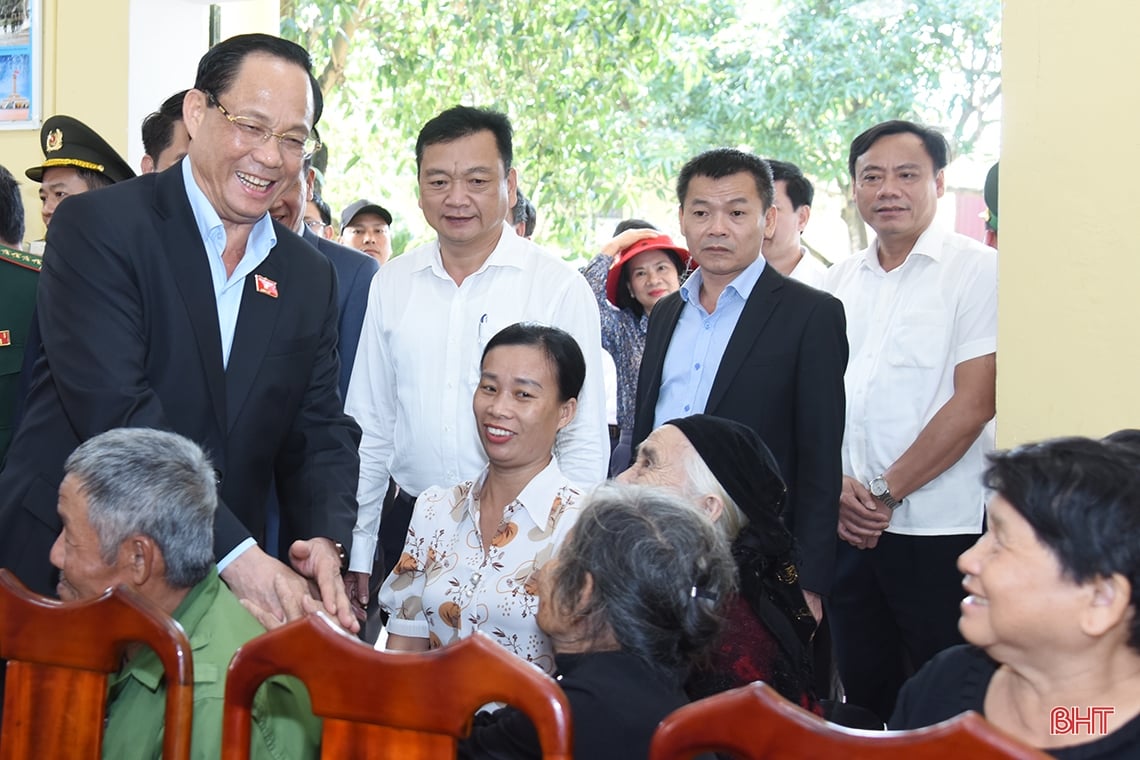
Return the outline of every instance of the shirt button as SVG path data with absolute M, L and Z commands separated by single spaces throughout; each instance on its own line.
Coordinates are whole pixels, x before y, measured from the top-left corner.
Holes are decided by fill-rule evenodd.
M 697 363 L 693 366 L 696 370 L 700 370 L 701 366 L 699 363 Z
M 685 405 L 684 407 L 684 411 L 687 412 L 691 411 L 690 410 L 690 405 Z

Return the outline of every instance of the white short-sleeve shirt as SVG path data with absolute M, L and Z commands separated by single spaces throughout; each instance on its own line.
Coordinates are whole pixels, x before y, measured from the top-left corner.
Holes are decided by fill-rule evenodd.
M 846 312 L 850 357 L 845 377 L 847 403 L 843 454 L 844 474 L 865 483 L 884 472 L 914 442 L 923 428 L 952 396 L 954 369 L 959 363 L 996 352 L 997 316 L 997 252 L 970 238 L 932 225 L 920 236 L 904 263 L 888 273 L 879 265 L 877 239 L 868 248 L 830 268 L 823 287 L 842 301 Z M 981 532 L 985 497 L 981 481 L 985 453 L 993 448 L 993 424 L 989 425 L 956 464 L 905 499 L 892 516 L 889 532 L 913 535 L 965 534 Z

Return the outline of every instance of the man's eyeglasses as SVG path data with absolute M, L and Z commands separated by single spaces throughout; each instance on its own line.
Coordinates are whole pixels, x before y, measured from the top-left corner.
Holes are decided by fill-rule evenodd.
M 232 125 L 236 128 L 241 140 L 247 145 L 251 147 L 266 143 L 271 138 L 276 138 L 282 151 L 292 156 L 300 158 L 311 155 L 320 149 L 320 140 L 313 134 L 288 133 L 284 134 L 277 133 L 255 120 L 248 117 L 232 115 L 217 99 L 213 94 L 207 93 L 209 100 Z
M 330 226 L 317 219 L 306 219 L 304 222 L 309 229 L 316 233 L 321 233 L 325 227 Z

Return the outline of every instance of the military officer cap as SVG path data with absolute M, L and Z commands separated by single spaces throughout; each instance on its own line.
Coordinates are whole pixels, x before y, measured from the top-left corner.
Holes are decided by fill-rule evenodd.
M 55 115 L 46 119 L 41 129 L 40 140 L 45 159 L 43 164 L 26 169 L 25 175 L 34 182 L 42 182 L 44 170 L 55 167 L 72 167 L 86 169 L 102 174 L 113 183 L 137 176 L 130 167 L 109 144 L 92 129 L 77 119 L 64 115 Z

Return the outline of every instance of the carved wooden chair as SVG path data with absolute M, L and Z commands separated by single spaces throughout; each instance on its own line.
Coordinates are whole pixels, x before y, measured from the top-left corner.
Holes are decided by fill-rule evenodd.
M 314 713 L 323 718 L 322 757 L 343 760 L 455 758 L 457 740 L 467 735 L 474 712 L 487 703 L 505 702 L 527 714 L 536 728 L 546 759 L 571 760 L 571 726 L 567 699 L 555 681 L 495 643 L 485 634 L 476 634 L 448 647 L 423 653 L 378 652 L 343 631 L 321 612 L 295 621 L 244 644 L 231 660 L 226 685 L 222 759 L 243 760 L 249 757 L 251 704 L 257 688 L 269 677 L 283 673 L 300 679 L 308 688 Z
M 869 731 L 847 728 L 829 723 L 789 702 L 766 684 L 758 682 L 703 699 L 678 709 L 660 723 L 651 744 L 649 760 L 683 760 L 703 752 L 724 752 L 745 760 L 820 760 L 829 758 L 855 760 L 1046 760 L 1046 755 L 1013 739 L 988 723 L 977 713 L 970 712 L 931 727 L 910 731 Z
M 150 602 L 126 588 L 113 589 L 94 600 L 66 603 L 40 596 L 28 590 L 9 570 L 0 568 L 0 657 L 7 660 L 2 727 L 0 731 L 0 760 L 22 760 L 26 758 L 66 758 L 80 760 L 101 758 L 108 676 L 119 670 L 128 645 L 143 642 L 157 653 L 166 671 L 164 758 L 187 759 L 190 753 L 193 699 L 192 649 L 180 625 Z

